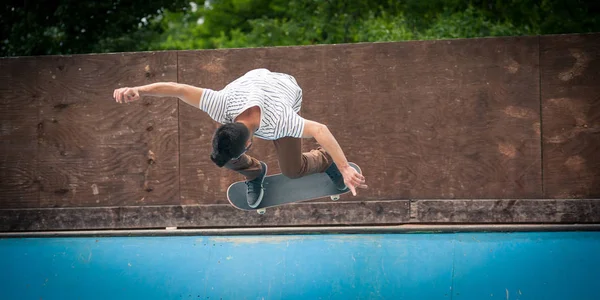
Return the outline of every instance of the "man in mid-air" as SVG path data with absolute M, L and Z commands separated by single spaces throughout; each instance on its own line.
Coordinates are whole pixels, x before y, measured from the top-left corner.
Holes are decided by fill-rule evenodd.
M 356 188 L 366 188 L 364 176 L 351 167 L 337 141 L 327 127 L 320 123 L 302 118 L 299 114 L 302 102 L 302 91 L 293 76 L 264 69 L 254 69 L 238 78 L 219 91 L 179 83 L 161 82 L 135 87 L 127 87 L 114 90 L 113 97 L 117 103 L 126 103 L 135 101 L 144 96 L 175 97 L 205 112 L 214 120 L 222 125 L 215 131 L 212 143 L 213 150 L 210 158 L 219 168 L 224 166 L 245 176 L 248 188 L 247 200 L 250 207 L 255 208 L 260 204 L 264 193 L 263 181 L 267 173 L 267 165 L 245 153 L 250 149 L 254 137 L 273 141 L 282 173 L 289 178 L 299 178 L 310 174 L 326 172 L 340 191 L 348 189 L 356 196 Z M 321 147 L 305 153 L 301 152 L 301 138 L 315 138 Z

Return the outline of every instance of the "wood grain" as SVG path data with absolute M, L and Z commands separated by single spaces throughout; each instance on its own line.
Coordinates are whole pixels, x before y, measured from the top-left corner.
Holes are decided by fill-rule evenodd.
M 56 207 L 173 204 L 178 203 L 178 147 L 177 124 L 178 104 L 176 99 L 145 98 L 140 101 L 128 104 L 117 104 L 112 97 L 114 88 L 142 85 L 158 81 L 176 81 L 176 53 L 153 53 L 75 56 L 71 57 L 42 57 L 36 61 L 38 70 L 42 75 L 38 84 L 41 97 L 39 150 L 40 148 L 41 200 L 40 207 Z
M 294 75 L 304 91 L 302 116 L 327 124 L 344 150 L 347 158 L 362 166 L 370 188 L 351 200 L 371 200 L 419 198 L 501 198 L 507 197 L 532 198 L 541 197 L 541 155 L 539 129 L 539 98 L 538 39 L 533 37 L 492 39 L 338 45 L 250 49 L 239 49 L 181 52 L 179 58 L 179 78 L 181 82 L 220 90 L 230 81 L 254 68 L 262 67 Z M 192 107 L 181 110 L 182 197 L 189 198 L 187 203 L 226 203 L 225 192 L 229 183 L 242 178 L 213 166 L 208 157 L 211 136 L 216 126 L 207 115 Z M 256 144 L 254 154 L 269 164 L 273 173 L 278 171 L 275 153 L 269 142 Z M 306 151 L 317 144 L 309 141 L 302 147 Z
M 224 169 L 219 169 L 210 159 L 212 135 L 219 125 L 198 108 L 183 104 L 180 108 L 179 122 L 180 134 L 180 144 L 181 176 L 180 180 L 181 188 L 181 203 L 185 205 L 202 204 L 228 204 L 226 193 L 227 187 L 235 181 L 244 179 L 242 177 Z M 178 78 L 180 83 L 189 84 L 205 88 L 210 88 L 216 90 L 222 89 L 234 75 L 232 71 L 216 71 L 209 73 L 205 71 L 209 59 L 214 59 L 211 54 L 214 51 L 181 51 L 178 55 Z
M 218 227 L 222 228 L 243 227 L 328 225 L 346 225 L 397 224 L 409 221 L 409 206 L 408 201 L 373 201 L 367 202 L 306 203 L 290 205 L 267 210 L 266 214 L 260 215 L 253 211 L 247 212 L 236 209 L 229 205 L 154 206 L 144 206 L 42 209 L 22 210 L 0 210 L 0 231 L 43 231 L 52 230 L 127 229 L 158 228 L 170 227 L 187 228 L 197 228 Z
M 418 200 L 411 203 L 411 223 L 438 223 L 442 224 L 459 223 L 483 224 L 490 223 L 505 223 L 509 224 L 526 223 L 541 223 L 545 224 L 558 223 L 562 224 L 579 223 L 600 223 L 600 199 L 584 199 L 578 200 L 568 199 L 466 199 L 462 200 Z
M 543 108 L 543 131 L 544 182 L 545 198 L 600 198 L 600 34 L 590 34 L 588 35 L 567 35 L 540 37 L 542 102 Z
M 31 58 L 2 58 L 0 62 L 0 116 L 0 209 L 9 208 L 34 208 L 39 206 L 38 156 L 37 141 L 39 105 L 40 94 L 36 88 L 37 77 L 36 60 Z
M 173 226 L 188 228 L 402 224 L 411 223 L 600 223 L 600 187 L 600 151 L 599 34 L 315 46 L 141 53 L 0 59 L 0 67 L 7 71 L 0 75 L 0 231 L 154 228 Z M 361 166 L 370 188 L 355 197 L 345 194 L 341 202 L 319 200 L 271 209 L 264 215 L 236 210 L 225 200 L 227 187 L 242 176 L 215 166 L 209 159 L 212 134 L 218 125 L 199 109 L 173 99 L 148 98 L 128 105 L 118 105 L 111 100 L 114 88 L 163 81 L 175 81 L 218 90 L 254 67 L 292 74 L 304 90 L 302 116 L 328 125 L 349 159 Z M 271 174 L 279 172 L 275 150 L 270 141 L 256 140 L 250 154 L 268 163 Z M 314 148 L 317 142 L 304 139 L 303 150 Z
M 467 40 L 363 45 L 338 51 L 330 51 L 333 58 L 324 63 L 334 72 L 332 82 L 321 81 L 318 87 L 308 89 L 324 94 L 306 95 L 306 114 L 330 124 L 333 132 L 338 135 L 348 154 L 355 157 L 358 164 L 367 166 L 364 173 L 374 191 L 366 196 L 370 199 L 468 198 L 539 197 L 540 170 L 539 137 L 530 127 L 539 120 L 536 53 L 537 47 L 534 39 L 491 40 Z M 531 112 L 528 118 L 514 118 L 504 112 L 510 106 Z M 335 99 L 335 105 L 319 105 L 320 99 Z M 517 71 L 508 68 L 517 64 Z M 327 85 L 337 87 L 328 90 Z

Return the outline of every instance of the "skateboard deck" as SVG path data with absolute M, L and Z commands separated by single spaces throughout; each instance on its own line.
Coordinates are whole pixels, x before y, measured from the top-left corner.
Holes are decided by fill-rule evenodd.
M 263 183 L 264 191 L 263 199 L 257 208 L 251 208 L 247 203 L 246 197 L 247 193 L 247 186 L 244 181 L 239 181 L 230 185 L 227 191 L 227 196 L 230 203 L 235 207 L 242 210 L 255 210 L 261 214 L 265 213 L 266 208 L 297 202 L 311 200 L 323 197 L 331 197 L 332 200 L 338 200 L 340 195 L 350 192 L 349 188 L 340 192 L 336 187 L 326 173 L 318 173 L 309 175 L 295 179 L 291 179 L 280 173 L 272 175 L 266 176 Z M 360 167 L 353 163 L 348 163 L 360 173 L 361 173 Z

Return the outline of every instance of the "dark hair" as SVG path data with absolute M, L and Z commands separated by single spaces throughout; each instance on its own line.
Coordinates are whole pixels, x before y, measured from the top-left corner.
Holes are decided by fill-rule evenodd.
M 225 124 L 219 127 L 214 134 L 212 143 L 213 149 L 210 158 L 217 166 L 222 167 L 230 160 L 242 154 L 245 149 L 245 145 L 250 135 L 248 128 L 244 124 L 238 122 Z

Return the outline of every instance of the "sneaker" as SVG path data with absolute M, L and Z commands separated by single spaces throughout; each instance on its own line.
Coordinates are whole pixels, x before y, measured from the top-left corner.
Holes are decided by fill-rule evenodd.
M 247 199 L 248 205 L 252 208 L 257 208 L 261 202 L 264 194 L 264 188 L 263 183 L 267 173 L 267 166 L 264 162 L 260 162 L 262 171 L 259 176 L 251 181 L 246 181 L 247 189 Z
M 347 189 L 347 187 L 344 182 L 344 179 L 336 164 L 332 162 L 332 164 L 325 172 L 333 182 L 335 186 L 339 191 L 343 191 Z

